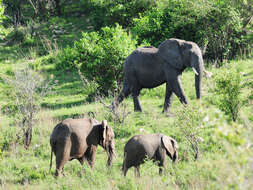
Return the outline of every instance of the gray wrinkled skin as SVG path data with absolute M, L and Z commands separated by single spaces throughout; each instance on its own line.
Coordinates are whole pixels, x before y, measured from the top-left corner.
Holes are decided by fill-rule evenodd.
M 163 167 L 165 166 L 165 157 L 166 153 L 173 161 L 175 163 L 178 158 L 178 154 L 177 151 L 178 147 L 177 143 L 173 138 L 166 136 L 162 134 L 147 134 L 145 135 L 136 135 L 131 138 L 126 144 L 124 148 L 124 153 L 123 168 L 122 168 L 124 176 L 126 176 L 127 172 L 130 167 L 135 167 L 135 172 L 136 176 L 140 176 L 140 174 L 139 169 L 141 164 L 144 163 L 145 159 L 151 159 L 155 161 L 157 161 L 159 168 L 159 174 L 162 174 Z
M 124 75 L 124 82 L 123 89 L 117 99 L 112 104 L 113 109 L 117 108 L 120 103 L 130 94 L 132 95 L 134 103 L 134 111 L 142 111 L 139 100 L 139 95 L 142 88 L 154 88 L 162 84 L 166 83 L 166 92 L 163 110 L 165 112 L 169 111 L 172 100 L 173 92 L 177 96 L 182 104 L 187 104 L 188 102 L 181 83 L 180 77 L 185 68 L 192 67 L 195 72 L 195 83 L 196 95 L 198 99 L 201 98 L 201 82 L 204 69 L 202 54 L 198 45 L 192 42 L 172 38 L 161 43 L 158 48 L 152 47 L 140 47 L 133 51 L 126 59 L 123 67 Z
M 102 146 L 106 151 L 108 155 L 107 165 L 109 166 L 112 164 L 112 160 L 115 154 L 114 137 L 114 133 L 111 127 L 108 126 L 106 120 L 104 120 L 100 123 L 94 119 L 88 118 L 77 119 L 73 119 L 69 118 L 57 124 L 52 133 L 50 137 L 51 153 L 50 170 L 52 165 L 52 160 L 53 152 L 56 157 L 56 171 L 55 175 L 59 177 L 62 173 L 63 168 L 65 163 L 70 160 L 77 159 L 82 165 L 86 160 L 92 169 L 95 163 L 97 146 L 98 145 Z

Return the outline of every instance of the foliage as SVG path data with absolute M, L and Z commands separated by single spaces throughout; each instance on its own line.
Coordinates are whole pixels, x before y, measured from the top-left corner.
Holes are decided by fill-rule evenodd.
M 80 67 L 82 73 L 88 80 L 96 82 L 98 85 L 98 91 L 106 95 L 110 91 L 119 91 L 120 86 L 122 82 L 123 74 L 122 72 L 123 68 L 123 62 L 125 59 L 135 47 L 136 41 L 131 38 L 131 35 L 129 35 L 123 30 L 121 26 L 117 25 L 111 28 L 108 27 L 102 28 L 101 32 L 83 33 L 83 37 L 79 41 L 75 41 L 74 48 L 69 47 L 64 50 L 63 54 L 59 54 L 60 60 L 58 67 L 65 68 L 65 69 L 70 68 Z
M 7 130 L 3 130 L 1 131 L 0 140 L 0 152 L 9 151 L 12 146 L 15 142 L 13 139 L 15 138 L 15 130 L 13 129 L 7 129 L 9 130 L 5 129 Z
M 156 6 L 156 2 L 152 0 L 134 0 L 130 1 L 120 0 L 90 0 L 89 5 L 88 3 L 89 9 L 91 13 L 90 18 L 91 16 L 91 22 L 96 31 L 106 26 L 112 26 L 116 23 L 118 23 L 125 28 L 131 26 L 133 21 L 133 18 L 137 18 L 138 17 L 140 12 L 141 13 L 149 10 L 154 6 Z
M 140 42 L 146 41 L 157 47 L 164 39 L 173 38 L 178 38 L 195 42 L 205 49 L 206 49 L 206 57 L 211 60 L 218 60 L 222 62 L 225 59 L 230 59 L 241 53 L 245 49 L 247 52 L 250 47 L 250 43 L 246 39 L 248 34 L 244 34 L 240 12 L 235 8 L 231 6 L 230 1 L 223 1 L 223 4 L 218 1 L 177 1 L 171 0 L 166 3 L 162 2 L 156 7 L 155 7 L 150 11 L 143 13 L 140 18 L 134 19 L 134 24 L 132 31 L 137 37 Z
M 179 130 L 178 134 L 175 135 L 180 138 L 179 142 L 181 145 L 180 151 L 181 153 L 181 159 L 191 159 L 189 153 L 193 151 L 194 159 L 196 160 L 198 159 L 200 152 L 199 144 L 203 141 L 203 137 L 201 137 L 206 126 L 202 126 L 204 125 L 203 120 L 204 117 L 196 106 L 189 106 L 185 107 L 181 106 L 181 108 L 176 114 L 176 118 L 174 122 L 174 126 Z
M 0 36 L 1 38 L 3 28 L 2 23 L 3 19 L 5 18 L 4 13 L 4 7 L 2 3 L 2 0 L 0 0 Z
M 242 101 L 241 91 L 243 87 L 242 77 L 240 71 L 232 68 L 219 72 L 215 77 L 215 85 L 214 89 L 216 96 L 214 97 L 216 101 L 215 102 L 219 108 L 223 111 L 234 121 L 236 121 L 238 117 L 238 113 L 239 113 L 241 107 Z
M 5 112 L 10 114 L 16 119 L 22 130 L 24 135 L 24 144 L 27 149 L 30 144 L 32 137 L 32 130 L 34 123 L 35 115 L 39 110 L 42 99 L 48 91 L 49 87 L 49 83 L 45 83 L 43 77 L 36 72 L 31 69 L 28 65 L 23 66 L 25 67 L 15 70 L 13 78 L 9 77 L 5 78 L 6 82 L 10 85 L 11 94 L 12 94 L 10 102 L 7 106 L 3 107 L 6 109 Z
M 15 112 L 18 108 L 11 99 L 15 100 L 14 91 L 4 80 L 4 75 L 15 76 L 15 68 L 19 68 L 25 62 L 40 71 L 38 75 L 52 77 L 57 84 L 53 87 L 54 94 L 48 94 L 42 99 L 43 107 L 36 115 L 34 122 L 32 146 L 24 151 L 22 139 L 16 142 L 16 136 L 21 130 L 14 117 L 1 112 L 0 119 L 0 189 L 125 189 L 253 189 L 253 174 L 252 123 L 253 119 L 252 112 L 253 100 L 252 81 L 253 65 L 251 60 L 235 61 L 236 68 L 229 67 L 209 68 L 214 73 L 218 74 L 227 70 L 235 71 L 239 68 L 243 81 L 248 80 L 248 85 L 241 89 L 240 93 L 244 102 L 240 108 L 240 118 L 235 122 L 227 122 L 225 114 L 212 103 L 218 98 L 207 84 L 213 84 L 208 80 L 203 79 L 203 99 L 195 102 L 194 85 L 194 77 L 191 72 L 183 72 L 182 81 L 185 87 L 185 92 L 189 98 L 189 105 L 186 110 L 194 109 L 194 113 L 186 114 L 177 98 L 173 101 L 172 112 L 176 114 L 175 117 L 167 116 L 161 112 L 164 99 L 165 85 L 149 90 L 142 90 L 141 100 L 144 109 L 142 113 L 132 112 L 133 104 L 131 98 L 126 98 L 123 103 L 127 111 L 131 111 L 120 125 L 114 118 L 100 103 L 89 97 L 87 102 L 88 94 L 95 93 L 98 87 L 97 83 L 85 77 L 87 86 L 83 90 L 76 66 L 83 66 L 74 64 L 75 56 L 69 57 L 69 63 L 64 62 L 64 55 L 59 48 L 69 46 L 70 51 L 76 51 L 73 42 L 81 38 L 81 31 L 90 32 L 94 30 L 95 20 L 91 18 L 93 12 L 87 11 L 88 5 L 95 5 L 95 1 L 106 3 L 110 1 L 98 0 L 73 0 L 69 1 L 60 0 L 62 15 L 54 17 L 54 13 L 46 13 L 46 16 L 34 19 L 34 10 L 29 1 L 22 1 L 20 25 L 17 26 L 17 30 L 23 33 L 24 38 L 18 41 L 13 40 L 13 43 L 0 42 L 0 105 L 1 111 L 7 111 L 4 105 Z M 110 170 L 105 166 L 106 154 L 102 148 L 98 146 L 96 162 L 94 169 L 89 168 L 87 164 L 82 165 L 76 160 L 67 163 L 64 168 L 65 177 L 55 180 L 54 171 L 48 172 L 50 156 L 49 137 L 54 126 L 65 118 L 74 117 L 88 117 L 89 113 L 94 113 L 94 117 L 99 121 L 106 119 L 115 132 L 115 143 L 117 156 Z M 130 169 L 128 176 L 124 178 L 121 171 L 124 145 L 132 135 L 148 133 L 162 133 L 177 139 L 179 147 L 179 160 L 175 166 L 171 164 L 171 160 L 167 156 L 164 175 L 158 176 L 158 167 L 151 161 L 147 162 L 141 166 L 141 177 L 137 179 L 134 176 L 134 168 Z M 197 1 L 199 4 L 191 0 L 174 1 L 156 0 L 152 7 L 164 8 L 167 3 L 175 4 L 181 2 L 182 6 L 175 7 L 176 13 L 180 13 L 180 9 L 188 1 L 187 11 L 192 7 L 193 12 L 184 12 L 183 16 L 179 14 L 176 20 L 181 24 L 189 20 L 193 31 L 199 26 L 193 25 L 198 16 L 190 17 L 196 11 L 209 18 L 205 13 L 210 11 L 203 7 L 215 4 L 220 7 L 229 2 L 232 10 L 238 12 L 243 25 L 252 18 L 251 0 L 213 0 Z M 195 156 L 192 152 L 191 144 L 187 139 L 187 134 L 191 134 L 190 129 L 196 132 L 197 136 L 205 140 L 197 145 L 200 153 L 198 161 L 193 161 Z M 241 45 L 246 41 L 244 48 L 238 47 L 238 51 L 244 52 L 252 41 L 251 25 L 247 23 L 243 31 L 243 41 L 235 42 Z M 99 19 L 110 22 L 114 19 L 125 20 L 128 13 L 113 18 L 103 10 L 97 20 L 99 28 L 105 25 Z M 7 19 L 3 23 L 7 31 L 13 31 L 12 14 L 9 9 L 6 13 Z M 202 33 L 198 39 L 205 45 L 210 43 L 210 39 L 220 41 L 212 34 L 207 36 L 208 40 L 202 38 Z M 209 24 L 214 26 L 222 21 L 222 17 L 213 17 Z M 185 35 L 190 28 L 183 24 L 185 29 L 177 30 Z M 110 12 L 116 15 L 125 7 L 120 7 Z M 109 102 L 114 101 L 109 97 L 104 101 Z M 64 31 L 57 36 L 55 31 Z M 140 43 L 149 43 L 144 38 Z M 132 18 L 139 18 L 137 12 Z M 55 169 L 55 155 L 52 162 Z M 127 10 L 135 12 L 134 7 Z M 123 1 L 130 4 L 135 1 Z M 129 26 L 133 25 L 130 17 Z M 156 36 L 155 32 L 148 37 Z M 97 32 L 99 38 L 102 32 Z M 180 128 L 182 123 L 185 128 Z M 109 16 L 112 20 L 104 17 Z M 13 0 L 2 0 L 17 2 Z M 124 26 L 128 27 L 126 21 Z M 145 6 L 142 12 L 146 11 Z M 196 122 L 191 121 L 199 121 L 200 125 Z M 50 8 L 47 3 L 46 8 Z M 209 99 L 213 99 L 210 104 Z M 179 113 L 186 116 L 177 115 Z M 178 120 L 181 116 L 182 120 Z
M 61 16 L 63 12 L 62 10 L 65 3 L 65 0 L 31 0 L 27 1 L 23 0 L 2 0 L 6 8 L 5 13 L 6 16 L 7 14 L 7 21 L 6 19 L 5 25 L 14 25 L 14 27 L 18 27 L 19 25 L 23 25 L 30 21 L 31 20 L 35 21 L 36 20 L 45 20 L 49 18 L 50 16 L 55 15 Z
M 3 15 L 4 11 L 4 7 L 2 3 L 2 0 L 0 0 L 0 21 L 1 23 L 4 18 L 4 13 Z
M 146 90 L 141 99 L 144 108 L 142 113 L 132 112 L 133 105 L 131 98 L 126 98 L 124 102 L 127 110 L 131 111 L 122 124 L 115 123 L 113 119 L 99 102 L 83 103 L 87 92 L 80 89 L 81 83 L 77 71 L 65 72 L 55 68 L 55 61 L 46 59 L 41 65 L 40 69 L 46 77 L 54 76 L 54 80 L 58 80 L 57 85 L 53 87 L 54 93 L 46 96 L 42 102 L 49 106 L 39 112 L 36 118 L 33 133 L 32 147 L 24 151 L 23 145 L 15 142 L 16 133 L 20 130 L 12 118 L 5 114 L 1 115 L 10 122 L 0 121 L 0 145 L 2 149 L 2 158 L 0 162 L 0 189 L 29 189 L 36 186 L 36 189 L 155 189 L 221 189 L 228 188 L 247 189 L 245 185 L 252 184 L 252 150 L 251 146 L 252 140 L 251 131 L 245 131 L 245 126 L 239 119 L 230 132 L 231 125 L 227 124 L 223 113 L 205 99 L 209 96 L 214 96 L 213 92 L 207 92 L 206 82 L 203 78 L 203 97 L 202 102 L 195 101 L 193 88 L 194 84 L 194 77 L 191 72 L 185 72 L 182 77 L 182 82 L 186 88 L 186 93 L 193 93 L 189 98 L 189 105 L 186 110 L 196 109 L 193 114 L 186 114 L 185 119 L 176 113 L 182 113 L 182 106 L 176 97 L 173 103 L 172 110 L 176 117 L 168 117 L 161 112 L 164 99 L 165 85 L 158 89 Z M 49 137 L 54 126 L 65 118 L 78 117 L 90 112 L 94 112 L 95 118 L 99 121 L 106 119 L 115 132 L 115 143 L 117 156 L 111 169 L 106 168 L 106 154 L 102 148 L 98 146 L 95 166 L 93 170 L 86 164 L 82 165 L 76 160 L 66 163 L 64 170 L 65 177 L 55 180 L 54 171 L 48 172 L 49 167 L 50 153 Z M 141 165 L 141 177 L 137 179 L 134 176 L 134 168 L 130 169 L 126 178 L 122 174 L 123 147 L 130 137 L 137 134 L 146 134 L 149 133 L 162 133 L 177 139 L 179 147 L 179 160 L 174 167 L 167 156 L 164 174 L 159 176 L 157 166 L 151 161 Z M 179 117 L 183 118 L 179 122 L 190 128 L 186 131 L 198 129 L 197 137 L 202 137 L 204 141 L 198 144 L 200 153 L 198 161 L 194 161 L 191 145 L 186 139 L 185 134 L 174 122 Z M 14 66 L 18 67 L 23 58 L 18 60 L 16 64 L 11 64 L 14 58 L 10 57 L 11 61 L 0 62 L 1 69 L 0 73 L 5 73 L 14 77 Z M 252 71 L 252 60 L 238 61 L 236 63 L 250 78 Z M 249 118 L 249 128 L 252 130 L 251 110 L 253 106 L 249 103 L 246 107 L 242 107 L 245 118 Z M 214 73 L 231 68 L 222 67 L 218 68 L 208 68 Z M 7 88 L 0 79 L 0 96 Z M 186 121 L 192 121 L 196 127 L 192 129 Z M 8 100 L 0 97 L 1 106 Z M 243 95 L 251 91 L 243 89 Z M 55 155 L 53 161 L 53 169 L 55 169 Z M 110 102 L 113 100 L 107 97 L 106 102 Z M 38 54 L 33 59 L 41 59 Z M 245 137 L 245 133 L 249 136 L 249 140 Z M 198 125 L 197 121 L 203 124 Z M 0 58 L 5 55 L 0 54 Z M 215 133 L 218 128 L 219 132 Z

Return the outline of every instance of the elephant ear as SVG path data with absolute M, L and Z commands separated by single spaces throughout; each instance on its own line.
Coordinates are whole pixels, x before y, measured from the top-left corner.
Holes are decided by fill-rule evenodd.
M 106 141 L 111 140 L 114 138 L 114 134 L 112 128 L 108 126 L 107 121 L 105 120 L 102 121 L 103 133 L 103 147 L 105 147 L 106 143 Z
M 178 148 L 177 143 L 173 138 L 165 136 L 162 136 L 162 143 L 166 150 L 170 153 L 170 154 L 172 158 L 174 154 L 177 149 Z
M 179 69 L 181 69 L 180 70 L 184 68 L 183 60 L 180 45 L 182 43 L 180 40 L 174 39 L 170 39 L 161 43 L 158 48 L 159 49 L 158 52 L 160 57 L 167 63 L 174 68 Z
M 105 120 L 102 121 L 103 133 L 103 147 L 105 147 L 106 137 L 107 125 L 107 121 Z

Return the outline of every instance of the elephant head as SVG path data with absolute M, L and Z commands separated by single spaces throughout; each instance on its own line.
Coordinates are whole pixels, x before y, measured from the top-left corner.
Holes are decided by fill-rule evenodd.
M 115 157 L 115 148 L 114 137 L 114 133 L 111 127 L 107 125 L 107 121 L 105 120 L 103 120 L 102 123 L 102 127 L 103 133 L 102 138 L 100 142 L 100 144 L 106 151 L 108 156 L 107 165 L 110 166 L 111 166 L 113 158 Z
M 200 49 L 196 43 L 177 39 L 170 39 L 161 43 L 158 49 L 159 56 L 168 64 L 173 68 L 181 72 L 187 67 L 192 67 L 192 68 L 195 73 L 195 83 L 196 95 L 198 99 L 201 98 L 201 84 L 203 73 L 205 70 L 204 68 L 202 54 Z
M 166 154 L 172 159 L 174 163 L 177 161 L 178 157 L 178 153 L 177 151 L 178 147 L 177 143 L 173 138 L 165 136 L 164 134 L 161 139 L 162 142 L 161 142 L 163 146 L 166 150 Z

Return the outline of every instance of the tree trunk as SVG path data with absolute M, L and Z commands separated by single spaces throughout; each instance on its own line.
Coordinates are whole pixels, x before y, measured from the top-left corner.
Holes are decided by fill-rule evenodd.
M 62 15 L 60 3 L 60 0 L 53 0 L 55 1 L 55 5 L 56 13 L 59 17 L 60 16 Z
M 18 0 L 17 2 L 13 7 L 13 19 L 14 29 L 16 30 L 19 24 L 20 26 L 21 22 L 21 6 L 22 0 Z

